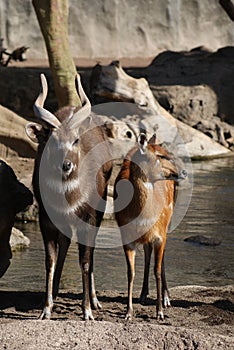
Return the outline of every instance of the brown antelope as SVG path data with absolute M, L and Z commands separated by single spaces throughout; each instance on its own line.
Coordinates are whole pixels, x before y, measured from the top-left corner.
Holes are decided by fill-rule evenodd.
M 166 282 L 164 266 L 163 261 L 168 227 L 172 216 L 174 203 L 175 186 L 175 182 L 185 177 L 187 173 L 183 170 L 179 175 L 175 165 L 171 157 L 166 150 L 155 144 L 155 134 L 148 143 L 145 135 L 141 134 L 138 141 L 138 145 L 129 151 L 125 159 L 115 182 L 115 216 L 120 229 L 127 265 L 128 287 L 128 301 L 127 306 L 126 319 L 131 319 L 133 315 L 132 297 L 134 276 L 135 276 L 135 252 L 137 244 L 144 244 L 145 260 L 144 280 L 141 294 L 140 301 L 144 302 L 148 293 L 148 281 L 150 261 L 152 251 L 154 248 L 155 259 L 154 272 L 156 280 L 157 296 L 156 314 L 158 318 L 163 320 L 162 300 L 162 292 L 164 307 L 170 306 L 169 295 Z M 124 208 L 123 203 L 127 201 L 125 197 L 129 195 L 128 202 Z
M 43 107 L 47 94 L 47 84 L 45 76 L 41 75 L 42 90 L 34 105 L 34 111 L 39 123 L 29 123 L 26 127 L 26 132 L 31 139 L 39 144 L 33 175 L 33 185 L 35 196 L 39 204 L 39 221 L 45 247 L 46 279 L 46 298 L 44 308 L 40 316 L 41 319 L 50 319 L 53 305 L 53 299 L 58 293 L 60 279 L 68 248 L 72 237 L 76 236 L 79 244 L 79 261 L 82 273 L 83 291 L 83 314 L 85 319 L 93 319 L 91 307 L 100 308 L 101 306 L 97 299 L 94 285 L 93 268 L 93 257 L 95 242 L 95 238 L 105 210 L 105 202 L 107 194 L 107 185 L 112 169 L 111 157 L 109 153 L 108 141 L 103 128 L 98 122 L 98 116 L 91 112 L 91 105 L 81 86 L 80 78 L 77 74 L 77 90 L 82 103 L 82 108 L 64 107 L 54 115 Z M 102 144 L 101 150 L 97 147 Z

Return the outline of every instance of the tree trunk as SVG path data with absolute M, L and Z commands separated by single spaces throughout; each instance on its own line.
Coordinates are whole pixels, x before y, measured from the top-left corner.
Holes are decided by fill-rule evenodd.
M 77 106 L 82 105 L 76 91 L 75 84 L 76 68 L 70 51 L 68 39 L 68 0 L 34 0 L 32 1 L 39 23 L 45 42 L 47 50 L 51 72 L 53 77 L 55 92 L 58 102 L 59 107 L 68 105 L 73 106 Z

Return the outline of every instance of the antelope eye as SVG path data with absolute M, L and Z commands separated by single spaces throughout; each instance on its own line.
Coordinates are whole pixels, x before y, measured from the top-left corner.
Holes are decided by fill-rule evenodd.
M 74 146 L 78 144 L 79 142 L 79 138 L 77 138 L 73 143 Z

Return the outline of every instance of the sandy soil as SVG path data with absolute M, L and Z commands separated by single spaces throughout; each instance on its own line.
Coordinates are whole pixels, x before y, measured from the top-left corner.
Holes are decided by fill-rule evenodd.
M 155 300 L 153 296 L 148 299 L 147 305 L 143 306 L 138 303 L 137 295 L 135 295 L 134 302 L 135 317 L 132 322 L 127 322 L 123 319 L 126 305 L 126 294 L 107 291 L 99 292 L 98 295 L 103 307 L 102 310 L 94 311 L 95 321 L 82 322 L 81 295 L 73 291 L 62 291 L 55 303 L 52 321 L 37 321 L 42 306 L 43 292 L 0 292 L 0 348 L 12 350 L 45 349 L 90 349 L 94 350 L 113 349 L 169 349 L 234 349 L 234 286 L 211 288 L 190 286 L 171 288 L 171 295 L 172 307 L 165 310 L 165 321 L 157 321 L 155 317 Z

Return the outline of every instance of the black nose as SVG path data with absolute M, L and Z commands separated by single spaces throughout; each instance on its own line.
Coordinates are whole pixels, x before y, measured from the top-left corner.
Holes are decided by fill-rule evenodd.
M 72 166 L 72 162 L 69 160 L 65 160 L 63 163 L 62 170 L 66 172 L 70 170 Z

